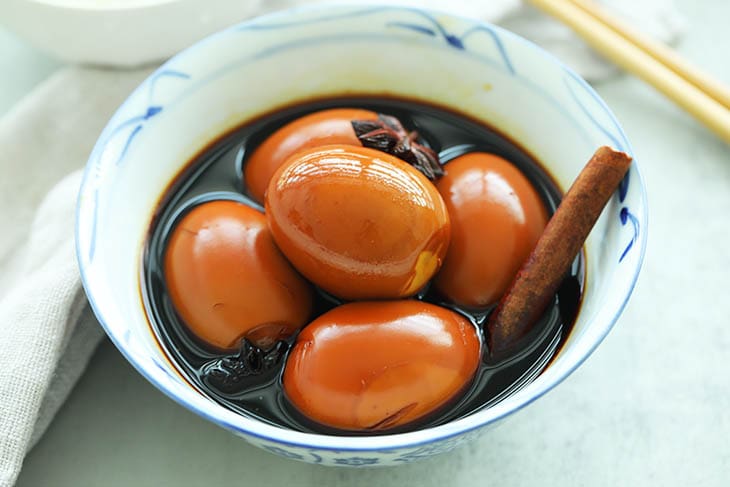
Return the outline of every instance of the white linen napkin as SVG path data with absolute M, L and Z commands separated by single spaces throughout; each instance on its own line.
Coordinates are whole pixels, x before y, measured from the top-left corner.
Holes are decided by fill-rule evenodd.
M 83 370 L 103 333 L 90 311 L 81 288 L 73 244 L 74 211 L 80 173 L 96 138 L 114 110 L 140 81 L 148 74 L 150 70 L 122 71 L 67 67 L 53 75 L 0 120 L 0 486 L 10 486 L 15 482 L 25 455 L 43 433 Z M 612 70 L 564 28 L 515 0 L 496 0 L 481 2 L 462 0 L 404 0 L 405 3 L 444 8 L 445 4 L 449 11 L 496 21 L 552 50 L 585 76 L 596 80 Z M 681 22 L 667 0 L 644 1 L 613 0 L 629 20 L 641 19 L 640 27 L 666 41 L 674 40 L 681 30 Z M 304 2 L 300 0 L 276 0 L 265 3 L 267 10 Z
M 147 75 L 148 71 L 121 72 L 68 68 L 60 71 L 46 81 L 0 120 L 0 487 L 14 484 L 26 452 L 43 433 L 85 367 L 103 333 L 86 303 L 77 268 L 73 240 L 76 197 L 80 182 L 80 171 L 99 133 L 115 109 L 132 89 Z

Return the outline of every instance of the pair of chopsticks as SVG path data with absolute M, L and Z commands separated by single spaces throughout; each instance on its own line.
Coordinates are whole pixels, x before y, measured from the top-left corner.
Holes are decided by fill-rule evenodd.
M 667 46 L 628 26 L 601 6 L 590 0 L 528 0 L 532 5 L 561 21 L 572 29 L 597 51 L 626 71 L 631 72 L 654 87 L 701 122 L 726 142 L 730 143 L 730 89 L 718 81 L 689 63 Z

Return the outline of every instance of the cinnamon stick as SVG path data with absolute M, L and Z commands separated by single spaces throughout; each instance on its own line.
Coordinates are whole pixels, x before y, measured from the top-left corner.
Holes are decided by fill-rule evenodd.
M 536 246 L 519 271 L 487 323 L 489 352 L 492 357 L 499 357 L 514 347 L 529 332 L 548 306 L 603 209 L 628 170 L 633 159 L 626 154 L 604 146 L 598 149 L 576 179 L 547 225 Z

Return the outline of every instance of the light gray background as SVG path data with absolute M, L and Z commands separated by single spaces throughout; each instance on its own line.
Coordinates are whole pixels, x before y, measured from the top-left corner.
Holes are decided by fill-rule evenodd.
M 624 75 L 596 86 L 627 130 L 648 186 L 650 205 L 650 235 L 646 263 L 633 299 L 616 328 L 587 363 L 554 391 L 478 441 L 449 454 L 408 466 L 377 470 L 345 470 L 312 466 L 282 459 L 252 447 L 169 400 L 138 375 L 107 340 L 99 347 L 87 371 L 39 445 L 28 455 L 18 486 L 195 486 L 199 485 L 284 486 L 436 485 L 563 486 L 669 485 L 730 486 L 730 267 L 730 148 L 640 81 Z M 690 27 L 679 51 L 730 84 L 730 1 L 676 1 Z M 60 65 L 8 33 L 0 29 L 0 115 Z

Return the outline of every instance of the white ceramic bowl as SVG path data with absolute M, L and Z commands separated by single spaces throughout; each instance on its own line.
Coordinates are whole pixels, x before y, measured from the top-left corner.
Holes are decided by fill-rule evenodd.
M 114 343 L 143 376 L 179 403 L 264 449 L 290 458 L 329 465 L 393 465 L 444 452 L 477 435 L 549 391 L 580 365 L 603 339 L 621 314 L 634 286 L 645 250 L 647 211 L 644 189 L 636 164 L 610 202 L 587 241 L 587 281 L 582 306 L 572 333 L 550 366 L 529 385 L 497 405 L 448 424 L 409 433 L 367 437 L 342 437 L 304 433 L 268 425 L 224 408 L 196 391 L 178 374 L 156 344 L 140 299 L 140 257 L 154 210 L 164 189 L 192 156 L 223 132 L 273 109 L 310 98 L 349 94 L 398 95 L 447 106 L 500 128 L 541 160 L 566 189 L 595 149 L 604 143 L 631 153 L 630 145 L 617 121 L 598 95 L 575 73 L 535 45 L 492 25 L 443 13 L 388 6 L 368 7 L 330 7 L 292 10 L 252 20 L 208 38 L 168 61 L 131 94 L 106 126 L 88 162 L 78 204 L 77 249 L 84 285 L 96 314 Z
M 0 5 L 0 23 L 41 49 L 64 61 L 78 63 L 117 66 L 136 66 L 165 59 L 203 37 L 251 16 L 260 9 L 260 0 L 37 0 L 1 0 Z

